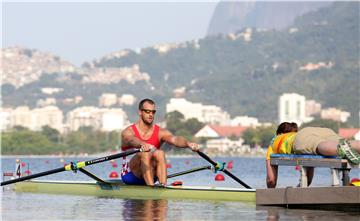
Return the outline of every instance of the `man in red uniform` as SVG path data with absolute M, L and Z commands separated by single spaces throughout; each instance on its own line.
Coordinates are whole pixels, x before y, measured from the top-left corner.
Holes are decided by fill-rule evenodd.
M 166 185 L 167 181 L 167 175 L 165 153 L 160 149 L 161 143 L 166 142 L 180 148 L 189 148 L 194 151 L 198 151 L 198 146 L 196 143 L 190 142 L 183 137 L 175 136 L 169 131 L 160 127 L 153 123 L 155 114 L 156 113 L 155 104 L 151 99 L 143 99 L 139 104 L 139 120 L 135 123 L 127 127 L 121 134 L 122 140 L 122 149 L 123 151 L 134 148 L 140 148 L 144 151 L 138 153 L 129 161 L 124 157 L 124 161 L 121 174 L 121 177 L 124 183 L 135 185 L 146 185 L 153 186 L 156 178 L 158 179 L 160 185 Z

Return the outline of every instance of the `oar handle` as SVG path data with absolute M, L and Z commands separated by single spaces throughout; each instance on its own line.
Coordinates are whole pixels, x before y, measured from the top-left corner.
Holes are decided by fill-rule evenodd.
M 231 172 L 226 169 L 224 169 L 223 172 L 232 178 L 243 186 L 248 189 L 252 189 L 252 188 L 237 177 L 231 173 Z M 213 165 L 215 168 L 217 164 L 215 161 L 214 161 L 208 156 L 204 153 L 200 151 L 197 151 L 198 154 L 203 158 Z

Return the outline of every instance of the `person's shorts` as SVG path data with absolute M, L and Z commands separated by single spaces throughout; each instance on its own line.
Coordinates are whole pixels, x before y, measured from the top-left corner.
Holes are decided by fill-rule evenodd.
M 318 145 L 322 142 L 325 141 L 337 141 L 342 138 L 340 137 L 332 130 L 327 128 L 313 127 L 307 127 L 305 128 L 300 130 L 295 136 L 295 138 L 293 148 L 295 154 L 317 154 L 316 150 Z
M 146 185 L 145 180 L 141 178 L 136 177 L 131 171 L 126 174 L 127 175 L 121 176 L 122 181 L 126 184 L 131 185 Z

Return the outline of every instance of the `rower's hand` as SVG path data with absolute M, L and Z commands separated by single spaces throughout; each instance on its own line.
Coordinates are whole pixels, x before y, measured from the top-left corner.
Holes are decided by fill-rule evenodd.
M 152 151 L 153 152 L 156 148 L 151 144 L 145 143 L 141 145 L 140 151 L 143 152 L 148 152 Z
M 188 146 L 192 151 L 197 152 L 199 151 L 199 145 L 197 143 L 189 142 L 188 141 Z

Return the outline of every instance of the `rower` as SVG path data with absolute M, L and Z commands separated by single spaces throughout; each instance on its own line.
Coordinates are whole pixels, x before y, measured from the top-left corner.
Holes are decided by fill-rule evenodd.
M 121 133 L 122 141 L 122 151 L 135 148 L 141 148 L 144 152 L 137 153 L 130 161 L 124 156 L 121 174 L 122 181 L 127 184 L 134 185 L 145 185 L 154 186 L 155 180 L 158 179 L 160 185 L 166 185 L 167 181 L 167 175 L 165 154 L 163 150 L 160 149 L 161 144 L 165 142 L 179 148 L 189 148 L 193 151 L 198 151 L 199 149 L 198 144 L 189 141 L 183 137 L 179 136 L 175 136 L 169 131 L 160 127 L 154 123 L 154 119 L 156 111 L 155 106 L 155 102 L 152 100 L 147 98 L 142 100 L 139 104 L 138 109 L 139 120 L 135 123 L 129 126 Z

